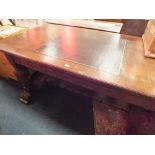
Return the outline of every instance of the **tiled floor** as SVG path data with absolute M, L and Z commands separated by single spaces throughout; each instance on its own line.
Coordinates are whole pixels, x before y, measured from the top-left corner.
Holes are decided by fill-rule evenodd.
M 34 135 L 43 134 L 73 134 L 93 134 L 94 132 L 93 123 L 92 108 L 91 102 L 88 98 L 78 95 L 57 87 L 52 87 L 46 86 L 39 91 L 35 93 L 31 103 L 32 104 L 26 105 L 23 104 L 18 100 L 20 91 L 20 85 L 13 81 L 7 80 L 0 78 L 0 134 L 2 135 L 7 134 L 11 135 L 24 134 L 30 134 Z

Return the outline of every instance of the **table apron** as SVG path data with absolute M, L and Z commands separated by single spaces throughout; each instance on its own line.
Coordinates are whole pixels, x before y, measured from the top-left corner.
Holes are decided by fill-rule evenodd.
M 143 108 L 147 110 L 155 111 L 155 98 L 146 96 L 137 92 L 134 92 L 127 89 L 123 88 L 104 82 L 93 79 L 73 72 L 64 70 L 64 69 L 53 66 L 47 65 L 49 64 L 44 64 L 39 62 L 35 62 L 31 60 L 15 56 L 13 56 L 14 61 L 19 64 L 31 69 L 44 73 L 48 75 L 71 83 L 76 84 L 80 86 L 91 90 L 97 93 L 101 93 L 121 100 L 135 105 Z

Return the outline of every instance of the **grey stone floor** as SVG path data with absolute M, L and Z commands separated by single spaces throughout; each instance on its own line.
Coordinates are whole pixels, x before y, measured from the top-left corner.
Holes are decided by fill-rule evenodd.
M 75 135 L 84 134 L 94 134 L 93 122 L 93 118 L 91 101 L 85 97 L 78 95 L 57 87 L 51 87 L 47 86 L 38 91 L 34 93 L 31 103 L 28 105 L 23 104 L 19 101 L 20 85 L 14 81 L 4 79 L 0 77 L 0 135 L 59 135 L 66 135 L 77 134 Z

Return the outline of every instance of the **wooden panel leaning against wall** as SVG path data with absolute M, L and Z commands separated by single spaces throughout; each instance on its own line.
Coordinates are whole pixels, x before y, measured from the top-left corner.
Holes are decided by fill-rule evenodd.
M 149 20 L 149 21 L 146 28 L 144 33 L 142 37 L 144 45 L 145 52 L 145 56 L 148 57 L 155 58 L 155 20 L 151 19 L 153 20 Z
M 3 77 L 11 79 L 17 80 L 17 78 L 15 74 L 15 69 L 10 63 L 5 55 L 3 51 L 0 51 L 0 76 Z
M 17 80 L 16 72 L 17 74 L 17 72 L 14 65 L 12 64 L 11 63 L 8 59 L 8 58 L 4 52 L 5 51 L 0 51 L 0 76 L 3 77 L 11 79 Z M 9 25 L 4 23 L 4 21 L 2 22 L 1 20 L 1 24 L 2 26 L 0 28 L 0 40 L 3 39 L 19 35 L 27 31 L 27 28 L 25 27 L 21 27 Z M 12 21 L 14 20 L 9 19 L 10 22 L 14 25 L 16 24 Z

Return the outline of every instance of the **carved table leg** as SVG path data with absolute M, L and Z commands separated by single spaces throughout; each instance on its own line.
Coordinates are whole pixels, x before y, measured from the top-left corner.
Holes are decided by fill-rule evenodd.
M 29 72 L 27 68 L 23 66 L 17 65 L 16 66 L 16 73 L 15 73 L 19 82 L 22 84 L 22 89 L 23 89 L 20 95 L 20 101 L 26 104 L 28 104 L 30 100 L 31 95 L 30 88 L 29 76 Z
M 128 126 L 128 105 L 124 103 L 118 102 L 118 100 L 105 96 L 98 96 L 93 99 L 93 106 L 94 118 L 95 134 L 100 134 L 98 135 L 105 134 L 127 134 Z
M 15 62 L 14 57 L 9 54 L 5 53 L 6 56 L 9 61 L 15 69 L 15 74 L 17 78 L 17 79 L 22 85 L 22 89 L 23 89 L 20 95 L 20 101 L 26 104 L 28 104 L 30 100 L 31 95 L 30 88 L 29 76 L 29 72 L 27 68 L 23 66 L 16 63 Z

